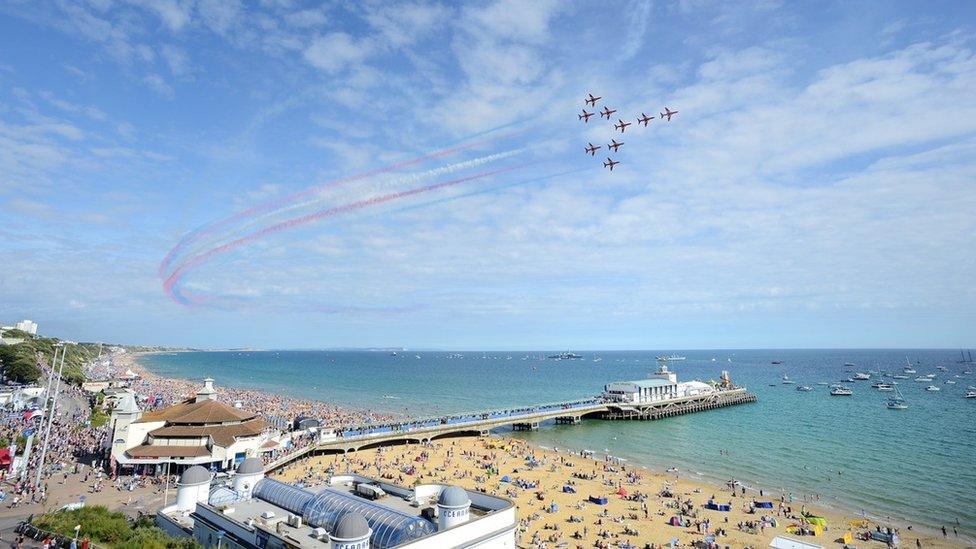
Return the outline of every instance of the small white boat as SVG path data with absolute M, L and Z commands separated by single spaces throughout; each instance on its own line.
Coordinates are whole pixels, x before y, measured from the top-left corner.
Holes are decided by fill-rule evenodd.
M 869 373 L 866 373 L 858 372 L 854 374 L 853 379 L 856 380 L 870 380 L 871 376 Z
M 785 374 L 784 373 L 782 380 L 782 384 L 795 384 L 795 382 L 789 379 L 787 375 Z
M 950 379 L 945 381 L 945 384 L 956 384 L 956 381 Z
M 908 404 L 896 387 L 895 391 L 895 395 L 891 396 L 886 403 L 886 407 L 889 409 L 899 410 L 903 410 L 908 408 Z
M 827 382 L 818 382 L 817 384 L 821 386 L 829 386 L 829 383 Z
M 893 375 L 892 378 L 897 379 L 909 379 L 909 377 L 910 376 L 906 375 L 896 374 L 898 375 Z
M 926 388 L 926 391 L 932 392 L 936 392 L 941 390 L 940 388 L 934 385 L 931 385 Z
M 808 392 L 813 390 L 813 388 L 809 386 L 804 385 L 800 385 L 796 387 L 796 390 L 802 392 Z
M 853 395 L 853 391 L 849 388 L 840 386 L 833 388 L 830 392 L 830 396 L 849 396 Z
M 932 380 L 931 379 L 925 376 L 917 376 L 914 381 L 917 382 L 929 382 Z
M 894 390 L 894 386 L 890 384 L 884 383 L 880 383 L 882 384 L 878 384 L 875 388 L 879 391 L 885 392 L 889 392 Z
M 965 394 L 965 398 L 970 399 L 976 399 L 976 390 L 968 390 Z

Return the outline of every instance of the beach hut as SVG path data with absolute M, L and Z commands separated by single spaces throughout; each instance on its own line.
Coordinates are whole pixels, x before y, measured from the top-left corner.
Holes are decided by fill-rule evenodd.
M 776 536 L 770 543 L 769 547 L 775 549 L 825 549 L 822 545 L 815 544 L 783 536 Z

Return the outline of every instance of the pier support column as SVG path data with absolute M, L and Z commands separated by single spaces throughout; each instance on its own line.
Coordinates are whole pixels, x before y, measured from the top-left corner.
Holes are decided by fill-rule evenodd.
M 524 423 L 517 423 L 513 424 L 513 429 L 517 431 L 533 431 L 539 429 L 539 422 L 526 422 Z

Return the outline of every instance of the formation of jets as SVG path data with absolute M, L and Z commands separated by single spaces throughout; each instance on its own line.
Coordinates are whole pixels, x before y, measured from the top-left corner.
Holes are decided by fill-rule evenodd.
M 590 117 L 599 112 L 601 118 L 605 118 L 610 122 L 611 116 L 618 111 L 604 104 L 602 111 L 588 112 L 585 107 L 578 115 L 578 119 L 588 124 Z M 636 119 L 637 125 L 647 127 L 655 117 L 648 116 L 642 111 Z M 584 103 L 588 107 L 596 109 L 597 103 L 602 97 L 588 93 Z M 669 122 L 674 115 L 678 114 L 677 110 L 672 111 L 666 105 L 663 112 L 659 113 L 659 119 Z M 628 126 L 632 125 L 632 122 L 626 122 L 618 117 L 618 123 L 613 124 L 614 129 L 623 134 Z M 607 149 L 617 153 L 619 148 L 626 143 L 611 139 L 611 143 L 607 144 Z M 584 152 L 594 157 L 596 152 L 603 146 L 589 143 Z M 621 161 L 615 161 L 609 155 L 603 165 L 611 171 Z

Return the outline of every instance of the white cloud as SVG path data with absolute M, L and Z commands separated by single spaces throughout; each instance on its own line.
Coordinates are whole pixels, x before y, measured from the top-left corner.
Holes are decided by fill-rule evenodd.
M 343 32 L 334 32 L 316 39 L 312 43 L 304 52 L 305 59 L 313 66 L 331 73 L 337 73 L 350 65 L 354 65 L 362 62 L 372 54 L 373 46 L 369 40 L 355 38 Z
M 320 27 L 325 24 L 328 20 L 325 10 L 321 9 L 306 9 L 286 14 L 283 18 L 286 23 L 294 27 L 305 29 L 306 28 L 313 28 Z
M 382 4 L 367 11 L 366 19 L 383 37 L 389 44 L 399 47 L 406 46 L 426 37 L 430 33 L 444 25 L 452 14 L 451 8 L 438 4 L 424 4 L 414 2 L 410 3 L 388 5 Z
M 172 98 L 174 95 L 174 91 L 172 87 L 167 81 L 158 74 L 149 74 L 143 78 L 143 83 L 155 92 L 160 95 L 167 98 Z

